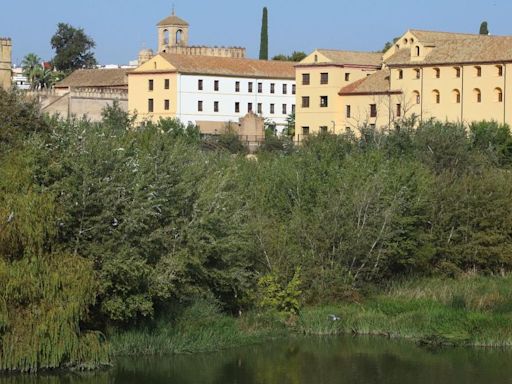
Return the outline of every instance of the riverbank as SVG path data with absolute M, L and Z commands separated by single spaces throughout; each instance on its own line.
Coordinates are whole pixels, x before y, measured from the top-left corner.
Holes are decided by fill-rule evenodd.
M 158 321 L 154 327 L 115 333 L 110 338 L 114 355 L 153 355 L 179 353 L 211 352 L 244 345 L 260 343 L 270 339 L 300 335 L 338 335 L 342 334 L 371 335 L 409 339 L 415 342 L 437 346 L 512 347 L 512 277 L 465 277 L 458 279 L 428 279 L 398 284 L 391 287 L 382 294 L 374 295 L 356 302 L 324 306 L 306 307 L 292 324 L 286 325 L 274 314 L 250 312 L 237 318 L 221 314 L 214 306 L 203 303 L 199 303 L 186 310 L 174 322 Z

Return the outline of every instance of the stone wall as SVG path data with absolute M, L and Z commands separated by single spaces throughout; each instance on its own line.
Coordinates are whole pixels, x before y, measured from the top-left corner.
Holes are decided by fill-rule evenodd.
M 171 47 L 166 47 L 165 52 L 175 54 L 193 55 L 206 56 L 227 57 L 232 58 L 245 58 L 246 54 L 246 49 L 239 47 L 219 47 L 197 46 L 169 46 Z
M 11 71 L 12 65 L 12 44 L 11 39 L 7 38 L 0 38 L 0 88 L 7 90 L 11 88 L 11 77 L 12 73 Z
M 128 111 L 128 92 L 124 89 L 81 88 L 76 88 L 63 92 L 62 90 L 56 91 L 47 91 L 27 92 L 27 96 L 37 98 L 41 106 L 42 111 L 51 115 L 58 115 L 63 118 L 68 118 L 74 116 L 78 118 L 84 117 L 94 122 L 101 121 L 101 114 L 104 108 L 108 105 L 112 105 L 114 101 L 118 101 L 120 108 L 125 111 Z

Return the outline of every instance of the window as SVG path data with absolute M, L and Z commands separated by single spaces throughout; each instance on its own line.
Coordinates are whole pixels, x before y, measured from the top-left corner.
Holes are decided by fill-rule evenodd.
M 351 118 L 351 105 L 347 105 L 346 108 L 346 116 L 347 118 Z
M 152 113 L 153 111 L 154 113 L 154 99 L 148 99 L 148 112 Z
M 166 90 L 170 89 L 170 81 L 169 79 L 165 79 L 164 82 L 164 89 Z
M 294 114 L 295 114 L 296 107 L 295 104 L 292 104 L 291 110 L 293 115 Z
M 370 117 L 374 118 L 377 117 L 377 105 L 375 104 L 370 104 Z
M 503 66 L 499 65 L 496 66 L 497 70 L 497 73 L 498 77 L 502 77 L 503 75 Z
M 240 83 L 241 82 L 237 81 L 235 83 L 235 92 L 240 92 Z
M 254 83 L 250 82 L 248 84 L 248 93 L 252 93 L 253 91 L 253 84 Z
M 214 83 L 214 91 L 219 91 L 219 80 L 215 80 Z
M 436 78 L 440 78 L 440 68 L 434 68 L 434 77 Z
M 302 134 L 305 136 L 309 135 L 309 127 L 305 126 L 303 127 L 302 128 Z
M 327 73 L 321 73 L 320 79 L 320 83 L 323 85 L 324 85 L 328 84 L 329 74 Z
M 214 112 L 219 112 L 219 103 L 220 102 L 216 101 L 214 103 Z
M 262 103 L 258 103 L 257 106 L 257 113 L 261 115 L 263 113 L 262 110 Z
M 328 132 L 328 127 L 326 126 L 320 126 L 320 132 L 324 134 Z
M 287 93 L 287 84 L 283 84 L 282 87 L 282 92 L 285 96 Z
M 292 86 L 292 94 L 295 95 L 296 93 L 296 86 L 294 83 Z
M 320 96 L 320 107 L 324 108 L 328 107 L 328 96 Z
M 202 112 L 203 110 L 203 101 L 198 101 L 198 112 Z
M 240 111 L 240 102 L 235 102 L 235 113 L 239 113 Z
M 402 108 L 400 103 L 396 104 L 396 115 L 397 117 L 401 117 L 402 113 Z
M 262 93 L 263 91 L 263 85 L 260 81 L 260 83 L 258 83 L 258 93 Z
M 302 84 L 305 85 L 309 85 L 310 83 L 310 74 L 302 74 Z
M 270 93 L 273 94 L 275 93 L 275 85 L 276 84 L 272 83 L 270 85 Z
M 314 62 L 317 63 L 318 61 L 318 55 L 314 55 Z
M 167 98 L 165 101 L 164 99 L 164 110 L 168 111 L 170 108 L 170 102 Z
M 501 89 L 502 88 L 497 88 L 495 89 L 496 101 L 500 103 L 503 102 L 503 93 Z
M 303 96 L 302 99 L 302 108 L 309 108 L 310 104 L 310 100 L 309 96 Z
M 459 67 L 454 67 L 455 75 L 456 78 L 460 78 L 461 76 L 461 68 Z
M 482 73 L 482 68 L 479 66 L 475 66 L 476 77 L 481 77 Z
M 248 108 L 247 106 L 248 113 L 252 112 L 253 110 L 253 103 L 248 103 Z
M 398 79 L 401 79 L 399 80 L 403 79 L 403 70 L 401 69 L 399 70 L 398 71 Z
M 287 115 L 287 104 L 282 104 L 282 114 Z
M 270 114 L 274 114 L 275 112 L 275 104 L 270 104 Z
M 153 91 L 154 89 L 154 80 L 150 79 L 152 80 L 148 80 L 148 89 L 149 91 Z
M 457 104 L 460 104 L 461 100 L 461 95 L 459 90 L 455 89 L 452 92 L 453 98 L 453 102 Z
M 420 93 L 417 91 L 413 91 L 413 100 L 414 100 L 416 104 L 420 104 L 421 100 Z
M 348 81 L 346 82 L 350 81 L 350 73 L 345 73 L 345 81 Z
M 432 92 L 433 98 L 433 102 L 437 104 L 440 104 L 440 92 L 437 90 L 433 90 Z
M 421 75 L 420 69 L 416 68 L 415 70 L 414 68 L 415 76 L 416 79 L 420 79 Z
M 203 89 L 203 81 L 204 80 L 200 79 L 198 81 L 198 90 L 202 91 Z
M 415 47 L 416 53 L 416 57 L 419 57 L 421 53 L 420 47 L 418 46 Z
M 474 95 L 475 102 L 480 103 L 481 103 L 482 98 L 480 89 L 475 88 L 473 91 Z

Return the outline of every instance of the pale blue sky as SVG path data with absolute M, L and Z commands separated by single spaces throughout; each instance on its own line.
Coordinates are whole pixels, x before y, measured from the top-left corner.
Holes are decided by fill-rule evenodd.
M 294 49 L 309 52 L 316 48 L 326 48 L 360 50 L 380 50 L 385 42 L 411 28 L 477 33 L 481 20 L 487 20 L 492 34 L 512 34 L 512 0 L 382 0 L 355 0 L 349 1 L 331 0 L 168 0 L 1 0 L 3 10 L 0 14 L 0 36 L 12 37 L 14 46 L 13 59 L 18 64 L 26 53 L 34 52 L 49 61 L 53 54 L 49 42 L 58 22 L 65 22 L 84 29 L 97 43 L 95 54 L 101 64 L 123 64 L 135 58 L 143 45 L 155 48 L 157 39 L 155 26 L 157 22 L 170 14 L 174 2 L 176 6 L 176 13 L 191 24 L 190 44 L 245 46 L 250 57 L 258 56 L 262 6 L 268 6 L 269 13 L 270 54 L 291 53 Z

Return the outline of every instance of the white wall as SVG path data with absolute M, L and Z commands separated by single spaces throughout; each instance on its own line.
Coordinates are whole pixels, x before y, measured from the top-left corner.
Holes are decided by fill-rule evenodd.
M 258 103 L 262 103 L 262 116 L 274 122 L 281 130 L 286 124 L 286 117 L 292 113 L 292 107 L 295 103 L 295 96 L 292 91 L 295 80 L 281 80 L 225 77 L 217 76 L 183 75 L 178 75 L 178 110 L 177 117 L 184 122 L 209 121 L 229 121 L 238 122 L 238 119 L 246 115 L 248 111 L 248 103 L 253 103 L 253 113 L 258 113 Z M 214 80 L 219 80 L 219 91 L 214 91 Z M 203 101 L 203 112 L 198 112 L 198 101 Z M 219 101 L 219 112 L 214 112 L 214 101 Z M 248 82 L 253 82 L 253 93 L 248 92 Z M 235 112 L 235 102 L 240 102 L 240 113 Z M 203 82 L 203 90 L 198 90 L 198 82 L 201 78 Z M 258 94 L 258 83 L 263 83 L 263 92 Z M 270 104 L 275 104 L 275 114 L 270 114 Z M 240 81 L 240 92 L 235 92 L 236 81 Z M 270 94 L 271 83 L 275 83 L 275 94 Z M 287 94 L 283 94 L 283 84 L 287 84 Z M 282 104 L 286 104 L 286 114 L 283 114 Z

